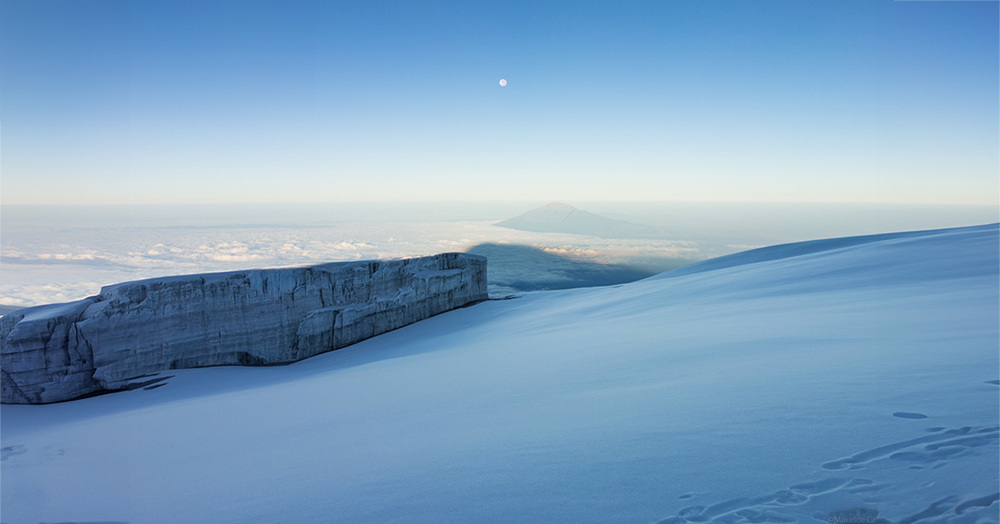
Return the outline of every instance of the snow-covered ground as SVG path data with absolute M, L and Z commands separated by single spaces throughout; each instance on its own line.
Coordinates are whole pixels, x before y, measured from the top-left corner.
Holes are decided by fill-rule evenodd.
M 171 372 L 149 388 L 54 405 L 2 407 L 1 519 L 10 523 L 52 521 L 204 522 L 620 522 L 647 521 L 998 522 L 1000 371 L 998 227 L 992 226 L 812 242 L 732 255 L 627 285 L 533 293 L 450 312 L 341 350 L 284 367 L 200 369 Z

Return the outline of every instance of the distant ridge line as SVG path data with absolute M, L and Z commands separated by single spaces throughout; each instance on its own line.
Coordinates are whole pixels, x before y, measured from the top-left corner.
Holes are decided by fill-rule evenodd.
M 667 238 L 666 232 L 656 227 L 613 219 L 583 210 L 561 202 L 552 202 L 517 216 L 495 223 L 495 226 L 530 232 L 574 234 L 608 238 Z

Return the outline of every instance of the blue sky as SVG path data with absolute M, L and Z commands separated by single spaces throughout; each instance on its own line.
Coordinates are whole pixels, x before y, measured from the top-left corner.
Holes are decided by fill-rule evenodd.
M 834 0 L 825 1 L 491 2 L 241 2 L 4 0 L 0 5 L 0 185 L 3 204 L 63 204 L 486 200 L 665 200 L 997 204 L 1000 197 L 1000 44 L 997 2 Z

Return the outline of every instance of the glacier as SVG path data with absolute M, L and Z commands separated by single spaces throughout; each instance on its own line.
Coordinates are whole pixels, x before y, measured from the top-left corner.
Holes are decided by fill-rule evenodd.
M 392 522 L 998 522 L 1000 409 L 1000 230 L 994 225 L 827 240 L 772 247 L 705 262 L 625 285 L 530 293 L 447 312 L 339 350 L 280 367 L 222 367 L 170 370 L 155 387 L 49 405 L 4 405 L 0 411 L 0 509 L 4 522 L 72 521 L 189 522 L 303 521 Z
M 487 299 L 486 258 L 460 253 L 449 253 L 403 260 L 334 263 L 312 266 L 165 277 L 105 286 L 99 295 L 69 303 L 32 307 L 0 317 L 0 375 L 3 403 L 42 403 L 68 400 L 96 392 L 127 388 L 132 380 L 165 370 L 224 365 L 269 365 L 293 362 L 342 347 L 440 313 Z

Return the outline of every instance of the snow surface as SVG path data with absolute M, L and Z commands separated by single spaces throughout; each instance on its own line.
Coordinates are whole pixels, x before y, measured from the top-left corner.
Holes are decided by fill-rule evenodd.
M 802 244 L 742 254 L 621 286 L 532 293 L 450 312 L 340 350 L 284 367 L 181 369 L 153 387 L 54 405 L 3 407 L 0 500 L 3 521 L 256 522 L 298 521 L 459 522 L 505 521 L 584 522 L 661 521 L 998 522 L 1000 371 L 998 226 L 979 227 Z

